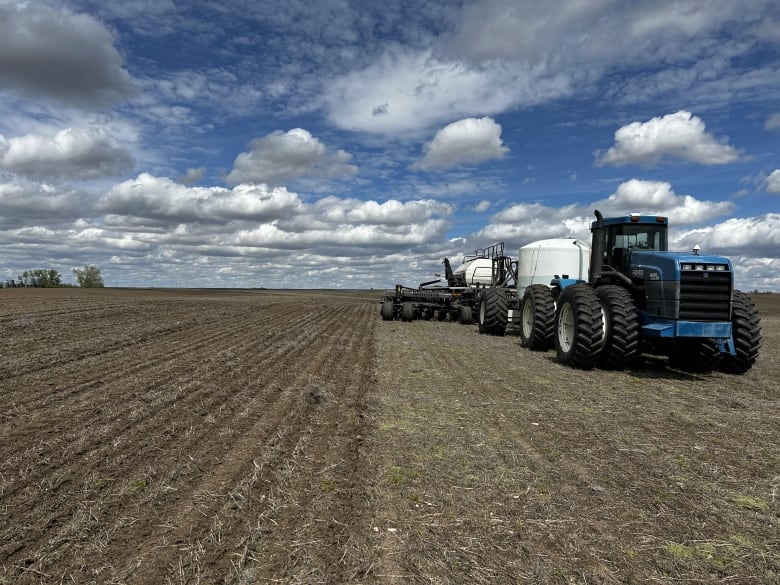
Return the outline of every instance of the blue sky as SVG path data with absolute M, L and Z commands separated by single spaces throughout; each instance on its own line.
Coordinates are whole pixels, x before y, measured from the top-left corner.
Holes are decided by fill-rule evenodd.
M 606 214 L 661 213 L 670 217 L 670 248 L 684 250 L 698 244 L 706 252 L 731 256 L 740 288 L 780 291 L 780 10 L 773 1 L 660 0 L 647 2 L 605 0 L 525 2 L 502 0 L 465 2 L 233 1 L 136 1 L 0 2 L 0 278 L 15 278 L 23 269 L 56 268 L 71 282 L 73 267 L 98 265 L 108 286 L 176 286 L 377 288 L 430 280 L 443 261 L 503 240 L 510 252 L 536 239 L 571 236 L 587 239 L 594 208 Z

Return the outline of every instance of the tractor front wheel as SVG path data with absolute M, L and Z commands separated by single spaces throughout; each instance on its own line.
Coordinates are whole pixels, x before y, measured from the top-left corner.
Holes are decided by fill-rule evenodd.
M 555 301 L 551 289 L 544 285 L 535 284 L 526 288 L 522 299 L 520 338 L 522 346 L 532 350 L 543 351 L 553 348 L 554 342 Z
M 561 363 L 580 369 L 592 369 L 599 360 L 602 347 L 604 331 L 601 305 L 593 288 L 585 284 L 576 284 L 564 288 L 559 298 L 555 318 L 555 346 L 558 359 Z

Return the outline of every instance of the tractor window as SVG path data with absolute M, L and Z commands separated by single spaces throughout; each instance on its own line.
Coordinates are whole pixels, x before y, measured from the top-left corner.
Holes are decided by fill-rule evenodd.
M 640 224 L 621 224 L 606 227 L 606 246 L 604 258 L 606 263 L 625 274 L 628 272 L 631 252 L 651 250 L 662 251 L 667 251 L 667 226 L 660 224 L 656 225 Z
M 655 250 L 664 251 L 667 249 L 666 232 L 666 226 L 660 225 L 645 225 L 630 224 L 626 225 L 618 225 L 608 230 L 607 239 L 607 251 L 619 248 L 626 250 Z

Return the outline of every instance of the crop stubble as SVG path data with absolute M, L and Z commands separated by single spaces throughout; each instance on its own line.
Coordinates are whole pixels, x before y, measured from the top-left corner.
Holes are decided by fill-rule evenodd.
M 747 376 L 689 375 L 650 359 L 631 372 L 575 371 L 558 365 L 551 354 L 520 350 L 517 339 L 479 336 L 475 327 L 431 321 L 381 322 L 375 293 L 264 291 L 105 291 L 51 290 L 1 291 L 0 320 L 0 583 L 603 583 L 680 582 L 777 583 L 780 566 L 777 522 L 780 493 L 778 396 L 780 313 L 775 295 L 760 298 L 765 340 L 760 361 Z

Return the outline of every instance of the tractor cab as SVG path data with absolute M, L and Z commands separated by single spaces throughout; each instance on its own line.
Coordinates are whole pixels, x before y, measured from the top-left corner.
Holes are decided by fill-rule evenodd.
M 664 252 L 668 250 L 668 221 L 666 217 L 658 216 L 641 216 L 637 213 L 626 216 L 603 219 L 604 239 L 603 264 L 620 273 L 628 275 L 630 271 L 632 253 L 636 251 L 660 251 Z

